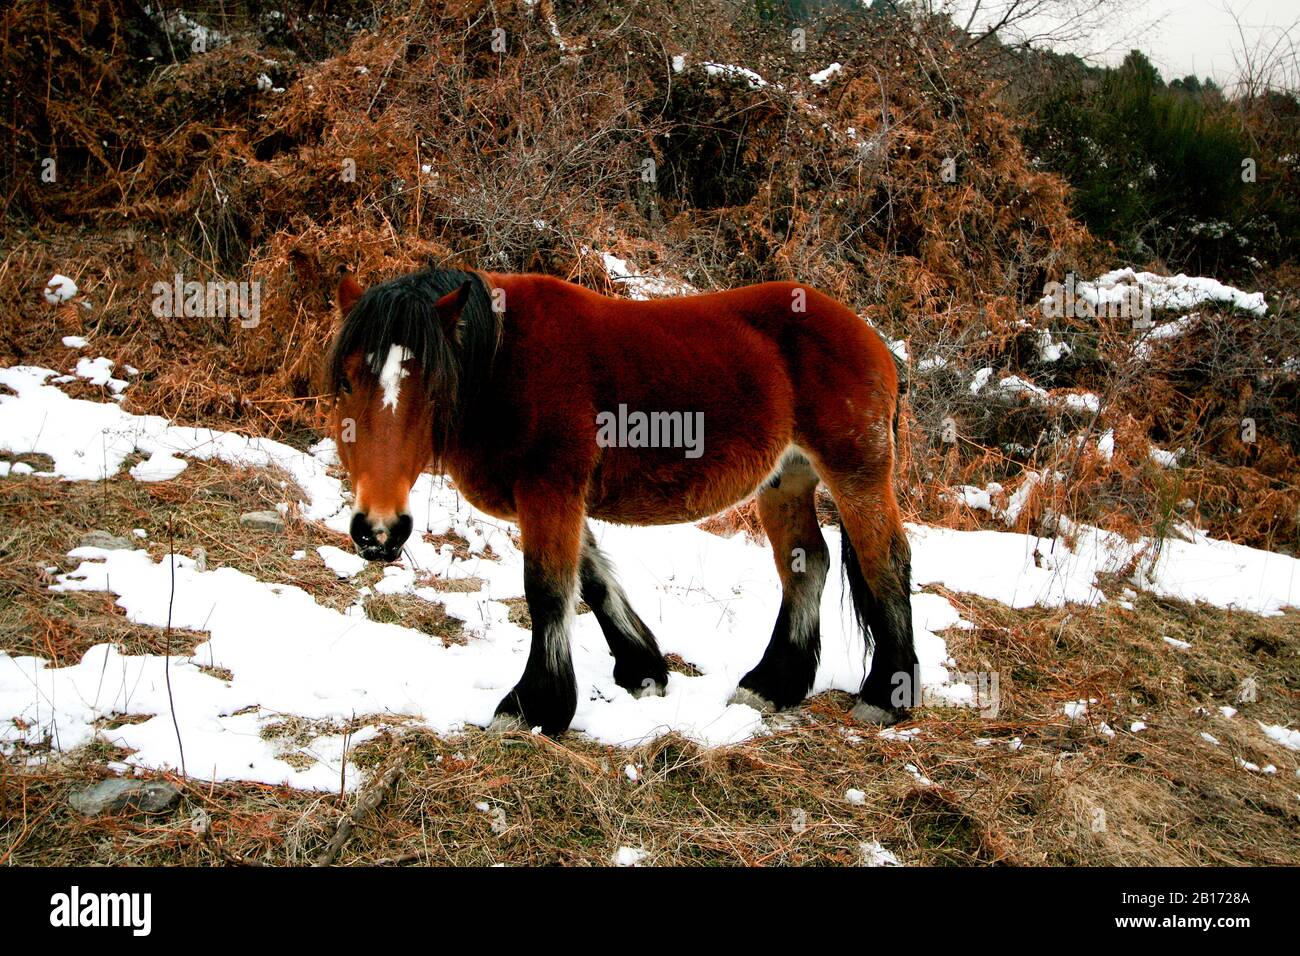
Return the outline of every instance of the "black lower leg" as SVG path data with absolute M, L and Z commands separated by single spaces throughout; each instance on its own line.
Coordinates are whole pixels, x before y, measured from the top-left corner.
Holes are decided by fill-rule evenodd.
M 896 719 L 919 702 L 919 668 L 914 643 L 910 587 L 910 550 L 901 529 L 892 539 L 887 565 L 870 583 L 864 579 L 851 544 L 845 535 L 846 548 L 844 557 L 855 608 L 874 645 L 872 661 L 859 694 L 862 703 L 883 710 Z
M 611 565 L 597 546 L 590 528 L 585 530 L 580 572 L 581 598 L 592 610 L 602 630 L 615 661 L 614 676 L 616 683 L 633 694 L 663 694 L 667 683 L 667 667 L 654 635 L 628 602 L 625 594 L 615 579 Z
M 574 608 L 575 581 L 572 576 L 550 572 L 526 557 L 524 571 L 525 594 L 532 622 L 532 641 L 524 672 L 516 686 L 498 705 L 496 714 L 519 717 L 530 727 L 540 726 L 545 734 L 557 734 L 568 728 L 576 709 L 577 693 L 569 646 L 570 623 Z

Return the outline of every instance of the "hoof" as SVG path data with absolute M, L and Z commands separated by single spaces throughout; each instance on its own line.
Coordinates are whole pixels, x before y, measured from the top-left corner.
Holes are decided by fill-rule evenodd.
M 743 704 L 756 710 L 761 714 L 773 714 L 777 709 L 773 703 L 760 695 L 744 687 L 738 687 L 729 700 L 727 704 Z
M 631 692 L 633 697 L 640 699 L 651 697 L 662 697 L 666 695 L 666 686 L 658 682 L 652 678 L 647 678 L 642 681 L 641 686 Z
M 519 731 L 527 732 L 529 729 L 522 719 L 513 714 L 499 713 L 493 719 L 487 728 L 488 733 L 502 734 Z
M 886 710 L 875 705 L 860 701 L 852 710 L 851 716 L 859 722 L 884 726 L 890 726 L 896 723 L 905 716 L 905 712 L 897 710 Z

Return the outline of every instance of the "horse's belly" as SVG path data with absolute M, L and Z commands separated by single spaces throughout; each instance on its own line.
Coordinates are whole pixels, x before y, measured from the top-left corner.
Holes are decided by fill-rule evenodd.
M 663 524 L 700 520 L 750 497 L 775 468 L 790 438 L 774 429 L 767 434 L 747 436 L 745 440 L 722 441 L 712 455 L 708 449 L 697 459 L 685 458 L 681 449 L 639 449 L 624 448 L 607 450 L 593 480 L 588 502 L 588 513 L 602 520 L 631 524 Z
M 770 341 L 737 334 L 730 337 L 725 361 L 706 361 L 702 357 L 717 354 L 705 340 L 680 342 L 674 360 L 656 367 L 646 366 L 626 376 L 617 399 L 604 402 L 597 423 L 599 457 L 588 495 L 588 512 L 596 517 L 621 523 L 656 524 L 696 520 L 716 513 L 749 496 L 772 471 L 793 438 L 794 394 L 779 353 Z M 640 412 L 640 430 L 633 418 Z
M 517 516 L 510 485 L 501 481 L 500 475 L 456 459 L 448 465 L 447 472 L 457 489 L 471 505 L 480 511 L 502 520 L 515 521 Z

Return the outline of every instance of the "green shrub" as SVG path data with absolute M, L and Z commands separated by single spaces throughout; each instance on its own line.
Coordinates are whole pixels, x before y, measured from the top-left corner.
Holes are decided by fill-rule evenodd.
M 1184 78 L 1166 86 L 1144 55 L 1134 50 L 1117 69 L 1099 70 L 1078 66 L 1055 73 L 1051 82 L 1031 96 L 1026 141 L 1041 166 L 1063 174 L 1073 186 L 1072 208 L 1095 235 L 1114 241 L 1124 253 L 1139 261 L 1159 257 L 1174 267 L 1227 275 L 1266 258 L 1290 258 L 1295 254 L 1297 207 L 1294 188 L 1287 183 L 1296 172 L 1276 143 L 1265 145 L 1255 131 L 1259 119 L 1225 98 L 1213 82 Z M 1295 98 L 1282 96 L 1253 103 L 1253 109 L 1280 112 Z M 1267 124 L 1272 133 L 1295 143 L 1297 125 L 1293 121 Z M 1254 180 L 1246 174 L 1253 165 Z

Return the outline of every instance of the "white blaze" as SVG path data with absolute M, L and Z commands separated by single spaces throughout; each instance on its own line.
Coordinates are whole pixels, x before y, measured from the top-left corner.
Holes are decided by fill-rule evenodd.
M 402 366 L 403 362 L 413 357 L 413 353 L 404 347 L 396 344 L 391 346 L 387 358 L 379 376 L 379 382 L 383 392 L 383 408 L 391 407 L 395 413 L 398 405 L 401 384 L 401 380 L 410 374 Z

